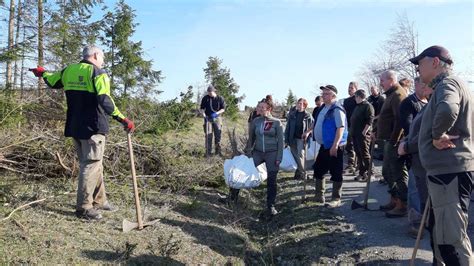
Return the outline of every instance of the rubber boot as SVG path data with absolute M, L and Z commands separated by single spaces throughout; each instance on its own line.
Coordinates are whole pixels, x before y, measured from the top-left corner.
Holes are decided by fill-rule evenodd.
M 382 211 L 389 211 L 393 209 L 394 207 L 395 209 L 395 199 L 391 194 L 390 202 L 384 205 L 382 205 L 378 208 Z
M 315 179 L 315 202 L 318 203 L 323 204 L 325 203 L 325 199 L 324 195 L 325 191 L 325 179 Z
M 331 201 L 328 203 L 328 207 L 333 207 L 331 208 L 339 207 L 341 203 L 341 196 L 342 186 L 342 182 L 333 182 L 332 197 Z
M 388 211 L 385 213 L 387 218 L 396 218 L 403 217 L 407 215 L 407 207 L 406 203 L 399 199 L 400 198 L 395 198 L 395 206 L 392 210 Z

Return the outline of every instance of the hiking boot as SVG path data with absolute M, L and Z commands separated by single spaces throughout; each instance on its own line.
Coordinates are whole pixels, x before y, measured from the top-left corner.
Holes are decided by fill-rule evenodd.
M 354 178 L 355 181 L 364 182 L 366 182 L 368 178 L 367 174 L 359 174 L 358 176 Z
M 215 146 L 215 155 L 222 156 L 222 154 L 220 144 L 216 143 Z
M 331 208 L 336 208 L 340 206 L 341 204 L 341 199 L 339 198 L 335 198 L 333 199 L 325 205 L 328 207 Z
M 350 166 L 348 166 L 344 171 L 344 175 L 356 175 L 356 169 L 354 167 Z
M 394 207 L 395 209 L 395 201 L 393 197 L 391 196 L 390 202 L 384 205 L 382 205 L 378 208 L 382 211 L 389 211 L 393 209 Z
M 387 218 L 398 218 L 403 217 L 407 215 L 407 210 L 406 203 L 402 202 L 400 199 L 396 198 L 395 199 L 395 207 L 391 210 L 387 211 L 385 214 Z
M 101 206 L 94 206 L 95 209 L 99 210 L 103 210 L 111 212 L 114 212 L 118 210 L 118 208 L 110 203 L 108 200 L 106 203 Z
M 92 209 L 84 210 L 76 210 L 76 215 L 79 219 L 80 218 L 88 220 L 98 220 L 102 219 L 102 215 L 94 208 L 90 208 Z

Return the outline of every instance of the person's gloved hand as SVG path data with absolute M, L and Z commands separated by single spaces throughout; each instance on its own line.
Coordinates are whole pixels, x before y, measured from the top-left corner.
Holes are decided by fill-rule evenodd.
M 37 77 L 42 77 L 42 76 L 45 71 L 45 70 L 42 66 L 38 66 L 35 68 L 30 68 L 29 71 L 33 72 L 33 74 Z
M 218 117 L 220 115 L 218 113 L 214 112 L 211 114 L 211 118 L 214 119 Z
M 132 123 L 134 122 L 128 119 L 129 118 L 124 118 L 121 122 L 124 127 L 124 129 L 125 131 L 130 133 L 134 131 L 135 127 L 134 123 Z

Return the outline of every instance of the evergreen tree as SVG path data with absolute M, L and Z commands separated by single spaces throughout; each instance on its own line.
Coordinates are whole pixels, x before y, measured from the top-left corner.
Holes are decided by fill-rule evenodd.
M 48 23 L 48 43 L 47 50 L 51 52 L 56 62 L 56 68 L 62 68 L 71 63 L 78 62 L 81 58 L 81 51 L 85 44 L 94 44 L 99 34 L 99 26 L 97 22 L 89 22 L 92 12 L 92 8 L 101 2 L 101 0 L 56 0 L 57 10 L 52 13 L 51 19 Z
M 162 76 L 161 71 L 152 70 L 152 60 L 145 60 L 141 42 L 134 42 L 130 40 L 133 35 L 138 24 L 133 22 L 136 16 L 133 9 L 122 0 L 120 0 L 117 4 L 113 12 L 107 12 L 102 21 L 102 29 L 105 31 L 101 39 L 103 43 L 108 49 L 106 55 L 108 67 L 111 71 L 111 86 L 116 89 L 121 89 L 121 96 L 125 96 L 133 94 L 145 97 L 150 97 L 151 95 L 161 93 L 155 89 L 156 85 L 161 82 Z
M 289 108 L 290 108 L 295 105 L 297 99 L 296 94 L 295 96 L 290 88 L 287 96 L 287 97 L 285 101 L 286 103 L 286 107 Z
M 236 96 L 239 90 L 239 86 L 230 75 L 230 70 L 222 66 L 222 60 L 216 57 L 209 57 L 207 63 L 207 67 L 203 69 L 205 73 L 205 77 L 208 83 L 213 85 L 216 89 L 218 94 L 222 96 L 226 103 L 226 110 L 224 114 L 232 119 L 236 119 L 239 109 L 238 104 L 243 100 L 244 96 Z

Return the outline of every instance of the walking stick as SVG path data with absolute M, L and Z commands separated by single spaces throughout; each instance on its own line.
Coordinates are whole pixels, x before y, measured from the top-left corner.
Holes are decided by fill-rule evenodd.
M 417 251 L 419 247 L 421 236 L 424 229 L 425 220 L 427 219 L 429 208 L 430 210 L 430 199 L 428 196 L 422 218 L 421 223 L 418 230 L 417 237 L 412 255 L 409 266 L 414 266 L 415 264 L 415 262 Z
M 303 165 L 303 169 L 306 173 L 306 166 L 307 148 L 307 142 L 305 138 L 303 141 L 304 149 Z M 303 204 L 306 200 L 306 175 L 304 175 L 303 180 L 303 199 L 302 197 Z

